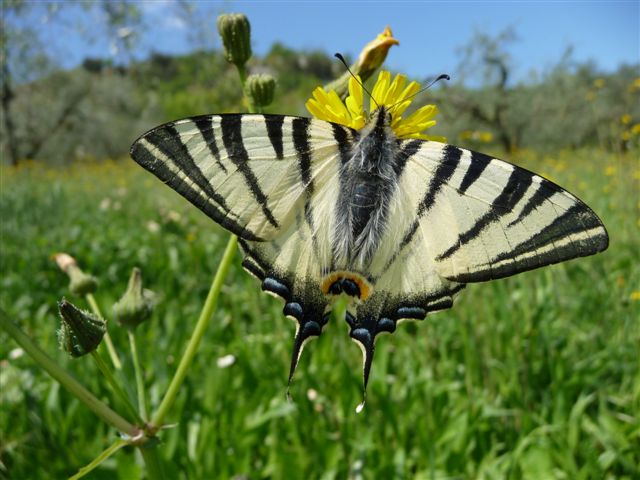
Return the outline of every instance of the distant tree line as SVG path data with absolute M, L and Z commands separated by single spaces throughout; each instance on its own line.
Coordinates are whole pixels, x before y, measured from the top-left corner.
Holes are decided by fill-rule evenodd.
M 4 162 L 16 163 L 24 158 L 62 164 L 78 159 L 118 158 L 126 156 L 130 144 L 139 134 L 164 121 L 197 114 L 245 110 L 234 72 L 218 50 L 201 48 L 188 55 L 174 56 L 152 52 L 146 61 L 133 61 L 131 53 L 135 46 L 135 26 L 142 22 L 135 4 L 125 1 L 111 2 L 104 0 L 85 8 L 102 8 L 108 29 L 122 55 L 109 58 L 86 58 L 80 67 L 70 70 L 58 70 L 34 39 L 34 32 L 27 27 L 13 28 L 2 19 L 0 66 L 2 73 L 0 96 L 0 151 Z M 533 74 L 525 81 L 516 82 L 513 78 L 514 64 L 508 53 L 508 45 L 516 39 L 515 33 L 509 29 L 494 36 L 478 34 L 460 52 L 460 65 L 451 82 L 427 90 L 415 104 L 434 103 L 442 110 L 433 133 L 447 136 L 450 142 L 474 148 L 495 149 L 507 152 L 527 148 L 544 151 L 591 146 L 617 151 L 638 147 L 640 135 L 640 67 L 636 65 L 622 66 L 614 73 L 602 73 L 595 64 L 574 62 L 569 50 L 553 68 L 542 74 Z M 343 72 L 343 67 L 332 57 L 321 51 L 298 51 L 276 43 L 263 58 L 252 60 L 252 72 L 272 72 L 278 79 L 277 100 L 269 110 L 275 113 L 306 115 L 304 103 L 316 86 L 326 84 Z M 5 11 L 15 16 L 22 14 L 31 4 L 6 0 Z M 192 14 L 188 2 L 178 2 L 181 14 Z M 204 33 L 193 42 L 201 47 L 205 44 Z

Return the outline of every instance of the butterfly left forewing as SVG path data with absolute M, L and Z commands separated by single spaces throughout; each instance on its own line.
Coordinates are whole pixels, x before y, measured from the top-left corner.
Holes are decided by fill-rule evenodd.
M 134 160 L 153 173 L 222 226 L 244 239 L 255 241 L 271 240 L 291 224 L 297 212 L 303 209 L 315 172 L 324 170 L 327 166 L 317 163 L 334 157 L 337 150 L 336 141 L 330 124 L 303 118 L 274 115 L 253 115 L 227 114 L 195 117 L 168 123 L 146 133 L 132 145 L 131 154 Z M 303 150 L 312 148 L 316 151 L 313 157 Z M 314 138 L 314 146 L 309 146 L 309 138 Z

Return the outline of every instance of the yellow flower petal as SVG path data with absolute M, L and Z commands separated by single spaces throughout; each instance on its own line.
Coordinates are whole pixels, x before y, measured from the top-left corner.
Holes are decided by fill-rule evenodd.
M 434 118 L 439 110 L 433 105 L 425 105 L 418 109 L 406 118 L 401 117 L 413 99 L 420 89 L 419 83 L 412 81 L 407 86 L 407 76 L 399 74 L 392 78 L 391 73 L 387 71 L 381 71 L 371 92 L 370 105 L 370 111 L 374 111 L 380 107 L 386 107 L 391 115 L 391 127 L 399 138 L 414 138 L 437 141 L 447 141 L 444 137 L 427 135 L 422 133 L 436 124 Z M 344 125 L 358 130 L 364 127 L 368 118 L 364 108 L 363 88 L 359 78 L 353 77 L 349 80 L 348 88 L 349 94 L 344 103 L 335 91 L 327 92 L 319 86 L 314 90 L 311 98 L 306 103 L 307 110 L 315 117 L 319 119 Z

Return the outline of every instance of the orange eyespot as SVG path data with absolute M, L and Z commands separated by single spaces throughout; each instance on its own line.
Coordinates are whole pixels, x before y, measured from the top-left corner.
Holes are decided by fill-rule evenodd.
M 361 300 L 366 300 L 370 295 L 372 291 L 372 287 L 366 279 L 357 273 L 346 271 L 335 271 L 326 276 L 321 283 L 321 291 L 326 295 L 338 295 L 342 293 L 359 298 Z

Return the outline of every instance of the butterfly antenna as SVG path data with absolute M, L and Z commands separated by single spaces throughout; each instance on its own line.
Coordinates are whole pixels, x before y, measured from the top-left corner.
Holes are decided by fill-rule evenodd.
M 415 97 L 425 91 L 431 87 L 436 83 L 442 80 L 450 81 L 450 76 L 447 74 L 442 74 L 432 81 L 426 86 L 414 94 L 400 101 L 395 104 L 390 106 L 389 109 L 390 110 L 403 103 Z
M 356 81 L 363 89 L 369 96 L 374 103 L 375 103 L 377 108 L 380 106 L 378 104 L 370 92 L 364 85 L 360 80 L 350 69 L 347 63 L 342 54 L 338 53 L 336 53 L 333 55 L 337 58 L 342 62 L 346 69 Z

